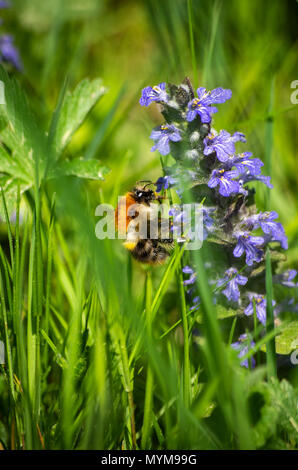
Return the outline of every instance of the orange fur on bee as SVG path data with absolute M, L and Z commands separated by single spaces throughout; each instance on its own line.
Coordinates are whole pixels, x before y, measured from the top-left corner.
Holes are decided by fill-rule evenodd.
M 120 218 L 120 219 L 124 220 L 125 218 L 126 222 L 126 230 L 132 218 L 131 217 L 127 215 L 128 209 L 131 205 L 135 204 L 136 202 L 131 192 L 129 192 L 125 194 L 125 202 L 124 199 L 119 203 L 115 211 L 115 225 L 118 230 L 118 214 Z

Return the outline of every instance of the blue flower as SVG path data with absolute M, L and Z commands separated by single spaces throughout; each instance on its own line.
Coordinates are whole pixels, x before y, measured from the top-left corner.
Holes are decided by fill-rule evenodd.
M 203 207 L 203 211 L 202 209 L 203 215 L 203 238 L 204 240 L 207 238 L 208 234 L 214 230 L 214 220 L 211 216 L 212 213 L 215 212 L 215 208 L 213 207 Z
M 181 206 L 175 203 L 169 211 L 169 215 L 173 217 L 173 219 L 174 223 L 179 224 L 182 222 L 185 223 L 189 222 L 189 218 L 187 215 L 186 211 L 183 211 Z
M 0 3 L 0 9 L 10 8 L 11 6 L 10 2 L 3 0 L 1 0 Z
M 163 82 L 156 86 L 152 87 L 148 86 L 142 90 L 142 95 L 139 101 L 140 105 L 143 106 L 148 106 L 150 103 L 155 101 L 160 102 L 167 102 L 168 100 L 168 96 L 165 90 L 165 88 L 166 84 Z
M 173 222 L 170 228 L 170 229 L 174 234 L 177 240 L 177 242 L 185 242 L 186 240 L 187 233 L 190 227 L 189 226 L 191 221 L 187 212 L 187 211 L 183 210 L 182 206 L 178 205 L 179 204 L 174 204 L 169 211 L 169 215 L 173 218 Z
M 10 35 L 4 35 L 0 36 L 0 61 L 3 61 L 12 64 L 16 69 L 21 70 L 23 68 L 18 51 L 13 44 L 13 37 Z
M 233 160 L 231 160 L 232 167 L 233 166 L 235 166 L 240 177 L 242 174 L 246 174 L 248 173 L 253 176 L 260 175 L 261 171 L 261 168 L 264 164 L 260 159 L 256 158 L 249 158 L 253 155 L 252 154 L 251 152 L 245 152 L 243 153 L 235 156 Z
M 253 175 L 248 172 L 245 172 L 247 173 L 241 175 L 241 179 L 238 181 L 241 181 L 242 184 L 245 184 L 252 181 L 260 181 L 265 184 L 265 185 L 271 189 L 273 188 L 273 185 L 271 183 L 270 179 L 272 179 L 268 176 L 260 175 Z
M 174 186 L 177 182 L 177 180 L 171 176 L 163 176 L 165 177 L 161 177 L 156 181 L 155 186 L 156 184 L 156 192 L 158 193 L 162 191 L 164 188 L 164 190 L 168 189 L 172 186 Z
M 248 338 L 247 334 L 243 334 L 239 336 L 238 341 L 231 344 L 232 348 L 237 351 L 240 350 L 238 357 L 240 358 L 246 355 L 249 351 L 251 349 L 255 346 L 255 342 L 251 339 L 248 343 Z M 240 365 L 246 367 L 247 369 L 249 365 L 249 361 L 250 360 L 246 359 L 240 363 Z M 254 368 L 256 364 L 255 360 L 252 356 L 251 360 L 251 364 L 252 368 Z
M 236 257 L 240 257 L 244 252 L 246 255 L 246 265 L 251 266 L 255 260 L 255 262 L 260 262 L 263 255 L 263 251 L 256 247 L 263 245 L 265 241 L 263 237 L 253 236 L 250 235 L 249 232 L 239 232 L 234 234 L 237 239 L 237 243 L 232 254 Z
M 280 284 L 286 287 L 298 287 L 298 283 L 294 282 L 294 280 L 297 274 L 297 271 L 293 269 L 292 270 L 288 270 L 283 273 L 273 276 L 273 282 Z
M 170 153 L 170 148 L 169 141 L 177 142 L 181 140 L 180 130 L 173 125 L 163 124 L 156 129 L 151 132 L 150 138 L 154 140 L 157 143 L 150 149 L 153 151 L 157 150 L 164 156 Z
M 298 311 L 298 305 L 295 301 L 294 297 L 290 298 L 285 299 L 276 306 L 274 312 L 275 315 L 278 315 L 283 312 L 288 312 L 297 313 Z
M 267 237 L 269 238 L 268 241 L 277 242 L 279 242 L 282 248 L 286 250 L 288 249 L 288 241 L 283 225 L 279 222 L 276 223 L 276 227 L 273 234 L 273 232 Z
M 235 142 L 240 141 L 245 142 L 245 135 L 239 132 L 236 132 L 232 135 L 228 132 L 222 129 L 218 135 L 214 132 L 208 135 L 204 140 L 204 144 L 205 146 L 204 151 L 204 155 L 209 155 L 215 151 L 218 160 L 225 163 L 229 160 L 230 156 L 235 153 Z
M 287 249 L 288 245 L 287 238 L 283 227 L 281 223 L 275 221 L 276 218 L 278 218 L 278 214 L 274 211 L 268 211 L 264 212 L 260 212 L 260 213 L 250 217 L 248 220 L 252 223 L 254 229 L 260 227 L 265 234 L 269 236 L 269 241 L 279 241 L 283 249 Z
M 223 169 L 216 169 L 212 171 L 211 177 L 208 183 L 208 187 L 213 188 L 219 185 L 219 192 L 222 196 L 227 197 L 234 193 L 239 193 L 239 185 L 238 181 L 231 179 L 237 176 L 237 172 L 232 170 L 233 171 L 226 171 Z
M 195 296 L 192 300 L 192 305 L 190 307 L 191 310 L 197 310 L 199 308 L 201 301 L 199 296 Z
M 217 281 L 217 287 L 220 287 L 226 284 L 225 288 L 222 292 L 230 302 L 231 301 L 237 302 L 240 297 L 240 293 L 238 285 L 244 285 L 248 282 L 248 278 L 239 274 L 236 268 L 230 268 L 225 272 L 225 276 Z
M 189 122 L 193 121 L 197 115 L 200 117 L 202 123 L 210 123 L 211 119 L 211 114 L 217 112 L 217 108 L 210 106 L 213 104 L 220 103 L 224 103 L 226 100 L 231 98 L 232 94 L 231 90 L 221 88 L 217 88 L 211 91 L 207 91 L 206 88 L 201 87 L 197 89 L 197 93 L 198 97 L 191 100 L 188 104 L 188 111 L 185 119 Z
M 260 294 L 250 293 L 248 295 L 250 302 L 249 304 L 244 311 L 244 314 L 248 316 L 252 315 L 254 311 L 254 305 L 255 303 L 256 315 L 257 317 L 262 324 L 265 325 L 266 321 L 266 308 L 267 304 L 265 296 Z M 273 307 L 276 303 L 273 299 Z
M 195 283 L 197 275 L 196 274 L 193 269 L 189 266 L 185 266 L 182 270 L 182 272 L 186 274 L 190 274 L 190 275 L 189 279 L 183 281 L 183 284 L 186 285 L 191 285 Z

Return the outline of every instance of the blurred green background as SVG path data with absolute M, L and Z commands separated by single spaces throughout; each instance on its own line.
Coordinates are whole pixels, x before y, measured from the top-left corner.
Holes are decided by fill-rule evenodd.
M 109 90 L 89 120 L 77 134 L 68 150 L 71 155 L 84 155 L 87 150 L 112 169 L 103 186 L 104 193 L 111 193 L 118 174 L 123 171 L 120 190 L 127 190 L 138 179 L 156 178 L 161 174 L 158 155 L 150 152 L 151 142 L 148 138 L 151 128 L 160 121 L 160 114 L 155 106 L 143 109 L 139 106 L 138 101 L 142 87 L 164 81 L 178 83 L 188 74 L 195 85 L 209 88 L 220 86 L 233 89 L 233 98 L 220 109 L 214 120 L 217 129 L 242 130 L 247 136 L 247 147 L 256 156 L 265 159 L 265 140 L 271 87 L 274 80 L 274 104 L 271 112 L 274 116 L 274 143 L 272 157 L 272 175 L 274 187 L 272 194 L 272 208 L 278 211 L 290 239 L 289 263 L 297 262 L 298 256 L 297 238 L 298 230 L 297 201 L 297 107 L 291 103 L 291 82 L 298 78 L 297 53 L 297 2 L 293 0 L 259 0 L 193 1 L 194 44 L 197 72 L 194 77 L 188 26 L 188 5 L 186 0 L 105 1 L 97 0 L 54 0 L 41 2 L 37 0 L 14 0 L 12 9 L 4 12 L 6 30 L 12 32 L 20 49 L 25 69 L 24 76 L 18 76 L 29 93 L 31 103 L 45 119 L 54 108 L 63 82 L 68 75 L 70 89 L 84 77 L 101 77 Z M 262 205 L 262 194 L 258 202 Z
M 298 268 L 298 235 L 297 106 L 291 102 L 291 83 L 298 78 L 297 56 L 298 52 L 297 32 L 298 4 L 295 0 L 146 0 L 142 1 L 60 0 L 13 0 L 11 9 L 1 11 L 3 32 L 13 34 L 24 64 L 24 73 L 10 71 L 21 83 L 42 129 L 48 128 L 64 82 L 71 91 L 83 79 L 101 77 L 109 92 L 101 99 L 63 153 L 63 158 L 97 158 L 110 170 L 104 181 L 86 181 L 48 182 L 39 190 L 31 191 L 31 210 L 27 223 L 21 225 L 21 250 L 20 267 L 10 259 L 6 224 L 1 224 L 6 258 L 2 257 L 2 270 L 6 276 L 2 305 L 8 304 L 14 377 L 10 377 L 10 392 L 3 374 L 0 378 L 0 440 L 8 447 L 45 448 L 128 448 L 154 446 L 161 448 L 262 448 L 274 432 L 270 415 L 262 435 L 248 423 L 244 391 L 255 385 L 261 389 L 253 392 L 267 399 L 270 393 L 262 381 L 265 374 L 262 364 L 255 373 L 234 367 L 237 361 L 223 360 L 221 340 L 207 335 L 207 367 L 192 336 L 193 321 L 186 335 L 179 329 L 161 341 L 160 336 L 176 322 L 184 297 L 181 272 L 177 282 L 167 283 L 167 271 L 174 275 L 173 256 L 167 267 L 150 271 L 130 260 L 120 242 L 94 240 L 95 208 L 101 201 L 116 203 L 117 196 L 129 190 L 137 180 L 157 179 L 162 173 L 159 155 L 151 152 L 150 131 L 162 119 L 157 107 L 141 108 L 138 102 L 143 87 L 164 82 L 179 83 L 188 75 L 195 86 L 232 88 L 232 99 L 220 107 L 213 121 L 217 130 L 243 131 L 248 139 L 245 148 L 264 161 L 270 155 L 272 180 L 271 209 L 278 212 L 289 238 L 286 267 Z M 258 209 L 264 209 L 266 192 L 256 184 Z M 57 211 L 50 212 L 52 190 L 58 190 Z M 13 323 L 22 309 L 24 332 Z M 211 314 L 209 331 L 217 333 L 217 324 Z M 295 439 L 286 437 L 288 447 L 296 447 Z M 282 431 L 290 423 L 286 411 L 281 410 L 286 422 Z M 150 315 L 156 315 L 151 338 Z M 165 280 L 166 287 L 160 295 L 160 279 Z M 189 386 L 192 404 L 183 388 Z M 135 290 L 131 288 L 130 277 L 134 276 Z M 278 389 L 287 399 L 287 390 Z M 18 348 L 26 350 L 26 360 Z M 191 15 L 193 31 L 188 28 Z M 186 362 L 191 367 L 185 375 Z M 214 405 L 215 394 L 220 406 Z M 276 408 L 270 401 L 270 412 Z M 278 441 L 274 446 L 286 446 Z

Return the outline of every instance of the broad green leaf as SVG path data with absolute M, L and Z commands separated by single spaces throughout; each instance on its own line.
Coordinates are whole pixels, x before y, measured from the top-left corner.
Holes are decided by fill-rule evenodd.
M 270 390 L 273 396 L 273 404 L 274 408 L 278 410 L 279 414 L 278 425 L 285 434 L 285 430 L 291 438 L 293 442 L 298 442 L 298 392 L 287 380 L 283 379 L 281 382 L 274 380 L 269 384 Z
M 21 194 L 32 186 L 28 183 L 6 175 L 2 175 L 0 178 L 0 188 L 3 188 L 8 213 L 9 217 L 12 213 L 15 207 L 17 195 L 18 183 L 20 186 L 20 194 Z M 0 198 L 0 215 L 4 220 L 4 209 L 2 204 L 2 200 Z
M 16 159 L 15 159 L 6 151 L 4 147 L 0 144 L 0 172 L 3 173 L 7 173 L 7 174 L 12 176 L 13 177 L 18 177 L 23 179 L 27 177 L 26 176 L 24 172 L 18 163 Z
M 19 181 L 21 193 L 34 185 L 36 176 L 35 164 L 38 160 L 38 172 L 40 178 L 45 177 L 45 171 L 48 166 L 47 158 L 49 154 L 48 138 L 32 114 L 25 95 L 15 79 L 9 77 L 5 70 L 0 66 L 0 79 L 4 86 L 5 103 L 0 105 L 0 174 L 2 173 L 0 184 L 3 187 L 9 215 L 13 209 L 17 193 L 16 189 Z M 106 91 L 99 79 L 90 82 L 87 78 L 77 86 L 73 93 L 69 93 L 61 103 L 53 127 L 51 137 L 54 141 L 54 148 L 59 154 L 67 144 L 76 130 L 82 123 L 88 113 Z M 63 162 L 55 170 L 54 176 L 59 175 L 75 175 L 82 178 L 101 179 L 109 171 L 96 160 L 85 162 L 79 158 L 68 162 Z
M 223 319 L 227 318 L 232 317 L 239 314 L 240 312 L 236 310 L 231 308 L 227 308 L 221 305 L 216 305 L 215 309 L 217 314 L 217 318 L 219 319 Z
M 281 334 L 276 336 L 276 352 L 279 354 L 286 354 L 284 355 L 290 354 L 293 350 L 298 349 L 298 319 L 288 324 L 283 330 Z
M 92 159 L 90 160 L 85 160 L 82 158 L 76 158 L 69 161 L 63 161 L 58 164 L 51 172 L 50 177 L 65 176 L 76 176 L 82 178 L 92 179 L 97 180 L 103 180 L 105 174 L 107 174 L 109 170 L 104 166 L 103 166 L 99 160 Z
M 12 166 L 9 173 L 16 177 L 22 174 L 22 178 L 27 181 L 34 181 L 35 174 L 34 170 L 35 160 L 39 159 L 39 164 L 40 172 L 42 172 L 45 155 L 46 136 L 37 123 L 30 109 L 25 95 L 15 79 L 8 76 L 4 69 L 0 65 L 0 80 L 4 85 L 4 91 L 5 103 L 0 105 L 0 129 L 1 127 L 0 139 L 10 151 L 9 155 L 13 161 Z M 1 159 L 3 159 L 3 150 L 2 155 Z M 16 171 L 18 175 L 12 171 Z
M 267 384 L 260 382 L 260 383 L 252 387 L 249 394 L 248 401 L 249 412 L 252 426 L 252 431 L 255 444 L 256 447 L 262 447 L 270 437 L 274 435 L 278 418 L 278 410 L 273 405 L 271 392 L 270 394 L 270 389 Z
M 2 173 L 0 180 L 0 184 L 4 191 L 9 216 L 13 209 L 16 199 L 18 182 L 20 185 L 20 192 L 22 193 L 33 185 L 35 180 L 35 162 L 39 160 L 39 174 L 42 174 L 44 170 L 46 137 L 32 114 L 25 95 L 14 78 L 10 78 L 4 69 L 0 65 L 0 80 L 3 84 L 4 88 L 4 104 L 0 104 L 0 173 Z M 3 211 L 2 202 L 0 202 L 0 211 L 3 216 Z
M 240 311 L 235 310 L 231 308 L 227 308 L 221 305 L 215 305 L 214 308 L 215 313 L 216 311 L 217 317 L 220 320 L 227 318 L 233 317 L 234 316 L 239 315 Z M 197 314 L 196 321 L 199 323 L 203 323 L 203 319 L 201 314 L 199 314 L 198 316 Z
M 54 144 L 56 151 L 58 157 L 69 142 L 75 131 L 79 128 L 90 111 L 98 101 L 108 90 L 102 85 L 102 79 L 96 79 L 92 81 L 86 79 L 79 83 L 73 92 L 67 94 L 61 107 L 54 140 Z

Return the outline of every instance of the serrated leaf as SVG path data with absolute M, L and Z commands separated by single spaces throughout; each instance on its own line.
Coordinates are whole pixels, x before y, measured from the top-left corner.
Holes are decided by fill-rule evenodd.
M 0 68 L 0 79 L 4 85 L 4 91 L 5 103 L 0 105 L 0 124 L 1 130 L 0 139 L 10 151 L 9 155 L 12 161 L 12 165 L 9 173 L 14 176 L 20 176 L 13 173 L 17 165 L 19 174 L 22 173 L 22 178 L 27 181 L 34 181 L 35 175 L 34 166 L 35 168 L 35 160 L 39 158 L 39 168 L 41 173 L 42 171 L 45 158 L 46 138 L 45 134 L 37 123 L 31 111 L 24 93 L 15 79 L 9 77 L 1 65 Z
M 65 176 L 76 176 L 82 178 L 92 179 L 97 180 L 104 180 L 104 175 L 109 172 L 108 168 L 102 165 L 100 161 L 95 159 L 87 160 L 82 159 L 84 158 L 76 158 L 69 161 L 64 161 L 57 165 L 55 169 L 51 172 L 50 177 Z
M 282 354 L 286 355 L 290 354 L 293 350 L 298 349 L 298 320 L 289 323 L 284 329 L 281 334 L 276 336 L 276 351 L 278 354 Z
M 290 437 L 293 443 L 297 444 L 298 440 L 298 392 L 288 381 L 284 379 L 280 382 L 274 378 L 270 384 L 270 390 L 273 396 L 273 407 L 279 411 L 278 425 L 282 430 L 284 434 L 285 430 L 288 434 L 288 438 Z
M 58 156 L 67 145 L 75 132 L 79 128 L 90 111 L 98 101 L 108 90 L 102 85 L 102 79 L 96 79 L 92 81 L 86 79 L 79 83 L 73 92 L 67 94 L 61 107 L 54 140 L 54 145 Z
M 274 435 L 278 418 L 278 411 L 272 404 L 272 397 L 268 385 L 261 382 L 251 388 L 248 399 L 248 403 L 252 427 L 252 434 L 256 447 L 262 447 L 270 437 Z
M 242 312 L 233 309 L 231 308 L 227 308 L 221 305 L 215 305 L 214 308 L 215 311 L 219 320 L 223 320 L 223 319 L 232 317 L 240 314 Z M 201 313 L 200 315 L 199 313 L 196 317 L 196 321 L 199 323 L 202 323 L 203 321 Z
M 4 69 L 0 65 L 0 79 L 4 86 L 5 103 L 0 105 L 0 151 L 0 177 L 0 184 L 4 190 L 9 216 L 16 201 L 17 187 L 19 181 L 21 193 L 34 185 L 36 177 L 35 164 L 38 160 L 38 173 L 40 178 L 44 177 L 48 165 L 47 158 L 49 154 L 48 138 L 32 114 L 25 95 L 15 79 L 9 77 Z M 60 109 L 58 122 L 55 126 L 54 146 L 60 153 L 69 141 L 73 134 L 82 123 L 89 111 L 106 91 L 100 79 L 92 81 L 84 80 L 75 88 L 74 92 L 67 95 Z M 58 169 L 63 175 L 75 175 L 83 178 L 102 179 L 107 170 L 96 160 L 87 162 L 77 159 L 64 163 Z
M 4 147 L 0 144 L 0 173 L 6 173 L 12 176 L 13 177 L 17 177 L 24 178 L 24 172 L 20 167 L 16 159 L 15 159 L 6 151 Z
M 0 178 L 0 189 L 2 186 L 5 196 L 5 200 L 7 207 L 8 214 L 11 215 L 15 207 L 16 201 L 17 196 L 18 184 L 20 185 L 20 195 L 32 186 L 30 184 L 13 177 L 5 175 L 1 175 Z M 4 209 L 1 200 L 0 205 L 0 215 L 4 220 Z
M 219 319 L 223 319 L 235 316 L 239 314 L 240 312 L 231 308 L 227 308 L 221 305 L 216 305 L 215 309 L 217 314 L 217 318 Z
M 15 204 L 17 192 L 18 182 L 20 185 L 20 194 L 33 185 L 35 180 L 35 161 L 39 160 L 39 175 L 43 174 L 45 160 L 46 136 L 38 125 L 31 111 L 24 93 L 15 79 L 9 77 L 5 70 L 0 66 L 0 80 L 3 84 L 4 88 L 4 104 L 0 104 L 0 139 L 1 143 L 0 148 L 0 184 L 4 191 L 8 212 L 10 216 Z M 4 212 L 1 200 L 0 205 L 0 211 L 3 218 Z

